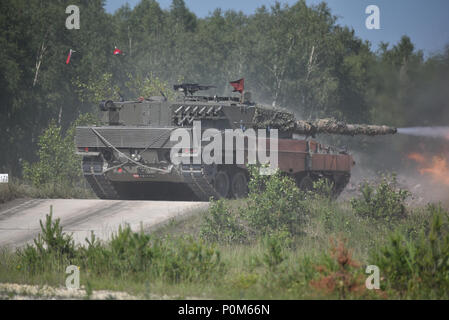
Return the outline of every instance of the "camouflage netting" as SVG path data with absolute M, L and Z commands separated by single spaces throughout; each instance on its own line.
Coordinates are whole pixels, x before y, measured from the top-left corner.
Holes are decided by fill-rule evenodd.
M 384 135 L 393 134 L 397 133 L 397 129 L 392 127 L 384 126 L 367 125 L 359 124 L 347 124 L 343 122 L 332 119 L 320 119 L 313 121 L 296 121 L 295 125 L 294 132 L 298 134 L 313 136 L 320 133 L 329 134 L 348 135 L 352 136 L 359 135 L 365 135 L 369 136 Z
M 397 129 L 392 127 L 360 124 L 350 124 L 334 119 L 321 119 L 310 121 L 296 120 L 292 113 L 282 109 L 276 109 L 258 106 L 256 107 L 253 120 L 254 128 L 267 128 L 278 129 L 283 132 L 293 132 L 301 135 L 314 136 L 317 134 L 328 134 L 347 135 L 351 136 L 360 135 L 372 136 L 393 134 L 397 134 Z
M 254 125 L 254 128 L 259 129 L 267 128 L 278 129 L 284 132 L 290 131 L 295 129 L 295 124 L 296 120 L 293 114 L 289 112 L 285 111 L 281 109 L 277 109 L 265 108 L 258 106 L 255 110 L 253 121 Z

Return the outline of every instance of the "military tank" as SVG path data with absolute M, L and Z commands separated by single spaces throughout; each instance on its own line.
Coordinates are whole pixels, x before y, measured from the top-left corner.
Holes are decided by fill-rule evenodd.
M 207 141 L 217 141 L 229 132 L 242 135 L 255 133 L 267 150 L 271 155 L 272 132 L 276 132 L 277 169 L 294 178 L 299 188 L 306 190 L 312 188 L 314 181 L 324 178 L 331 182 L 336 196 L 342 192 L 350 180 L 351 169 L 356 163 L 346 151 L 322 144 L 315 140 L 317 134 L 362 135 L 369 136 L 395 134 L 397 129 L 385 126 L 361 125 L 349 124 L 331 119 L 321 119 L 313 121 L 297 120 L 291 112 L 254 103 L 249 92 L 242 92 L 241 96 L 227 97 L 196 95 L 198 91 L 214 88 L 195 84 L 181 84 L 174 86 L 175 91 L 182 92 L 174 101 L 169 101 L 165 96 L 129 101 L 104 101 L 100 102 L 101 125 L 77 127 L 75 141 L 77 154 L 81 155 L 83 174 L 97 196 L 102 199 L 131 199 L 198 201 L 208 201 L 212 198 L 241 198 L 247 196 L 249 176 L 247 164 L 254 160 L 249 157 L 252 145 L 247 138 L 240 145 L 234 141 L 216 144 L 209 156 L 222 161 L 206 162 L 201 155 L 202 148 L 207 148 Z M 188 134 L 191 144 L 179 145 L 179 139 L 172 138 L 179 129 Z M 203 132 L 214 131 L 214 138 L 204 139 Z M 195 135 L 200 137 L 195 146 Z

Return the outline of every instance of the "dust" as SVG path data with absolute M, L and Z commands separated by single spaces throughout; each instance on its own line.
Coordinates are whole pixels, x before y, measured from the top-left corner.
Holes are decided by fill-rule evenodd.
M 449 154 L 445 150 L 446 144 L 441 141 L 427 141 L 427 144 L 422 144 L 422 140 L 414 143 L 402 145 L 402 149 L 398 149 L 395 153 L 388 148 L 378 148 L 375 153 L 355 152 L 350 152 L 355 159 L 356 165 L 352 171 L 350 183 L 342 194 L 340 199 L 347 200 L 360 196 L 360 186 L 365 182 L 376 184 L 385 176 L 390 176 L 395 173 L 399 188 L 405 189 L 411 192 L 412 196 L 409 200 L 410 205 L 419 207 L 427 205 L 429 203 L 440 203 L 449 209 L 449 186 L 447 178 L 449 175 L 449 168 L 446 164 L 446 159 L 449 159 Z

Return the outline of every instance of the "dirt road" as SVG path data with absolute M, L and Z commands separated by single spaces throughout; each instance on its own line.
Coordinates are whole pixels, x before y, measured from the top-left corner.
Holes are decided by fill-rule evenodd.
M 179 218 L 207 208 L 208 203 L 186 202 L 127 201 L 91 200 L 34 200 L 16 200 L 0 206 L 0 247 L 7 246 L 12 248 L 22 246 L 36 237 L 40 231 L 39 219 L 45 221 L 45 217 L 50 211 L 50 206 L 53 206 L 53 218 L 61 218 L 61 224 L 66 232 L 73 233 L 73 237 L 76 243 L 84 243 L 86 237 L 90 237 L 91 230 L 95 233 L 97 237 L 103 240 L 108 240 L 113 232 L 117 231 L 120 225 L 129 224 L 134 231 L 139 231 L 142 225 L 145 231 L 174 219 Z

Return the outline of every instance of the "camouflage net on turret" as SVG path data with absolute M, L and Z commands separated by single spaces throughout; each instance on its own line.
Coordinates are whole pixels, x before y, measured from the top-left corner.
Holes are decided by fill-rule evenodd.
M 296 120 L 293 114 L 289 112 L 281 110 L 264 108 L 260 107 L 256 107 L 254 117 L 253 119 L 254 127 L 258 129 L 270 128 L 275 129 L 286 132 L 294 130 Z

